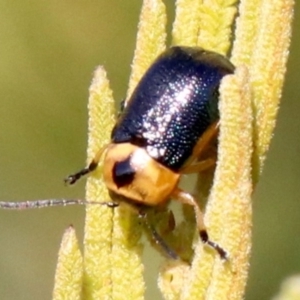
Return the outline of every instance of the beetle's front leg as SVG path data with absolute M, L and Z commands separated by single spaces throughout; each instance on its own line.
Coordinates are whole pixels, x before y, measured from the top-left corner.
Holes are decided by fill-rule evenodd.
M 204 222 L 203 214 L 196 200 L 192 195 L 177 188 L 172 194 L 172 198 L 184 204 L 187 204 L 193 206 L 195 213 L 196 222 L 199 233 L 200 238 L 203 242 L 204 243 L 210 246 L 216 250 L 219 254 L 222 259 L 227 260 L 228 258 L 228 253 L 220 246 L 217 243 L 210 240 Z
M 145 225 L 149 231 L 151 235 L 152 239 L 155 244 L 160 246 L 163 251 L 168 257 L 169 258 L 176 260 L 180 259 L 178 255 L 175 252 L 165 241 L 162 236 L 161 236 L 148 218 L 147 210 L 141 208 L 138 210 L 139 218 L 143 219 Z M 173 217 L 174 218 L 173 214 L 171 217 L 172 218 Z
M 95 170 L 98 166 L 102 155 L 105 150 L 106 150 L 107 146 L 106 144 L 105 146 L 100 149 L 92 160 L 90 164 L 86 167 L 75 173 L 70 175 L 64 179 L 65 183 L 71 185 L 75 183 L 82 177 L 90 173 Z

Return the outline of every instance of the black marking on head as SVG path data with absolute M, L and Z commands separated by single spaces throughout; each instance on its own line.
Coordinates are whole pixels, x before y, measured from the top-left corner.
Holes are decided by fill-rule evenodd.
M 128 185 L 133 181 L 135 174 L 135 172 L 133 168 L 131 167 L 130 162 L 131 156 L 128 157 L 128 158 L 122 161 L 118 162 L 116 162 L 114 166 L 112 171 L 113 173 L 113 179 L 118 188 Z

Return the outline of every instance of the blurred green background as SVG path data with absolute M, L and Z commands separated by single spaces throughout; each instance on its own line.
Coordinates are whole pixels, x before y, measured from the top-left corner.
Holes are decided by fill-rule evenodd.
M 66 188 L 62 181 L 65 176 L 83 166 L 86 157 L 88 89 L 93 71 L 97 65 L 103 64 L 108 72 L 116 101 L 122 99 L 125 94 L 135 42 L 135 36 L 141 1 L 107 0 L 88 1 L 52 0 L 45 1 L 31 0 L 14 1 L 2 0 L 0 6 L 0 200 L 16 200 L 70 197 L 78 198 L 84 196 L 84 180 L 73 188 Z M 298 11 L 294 23 L 294 32 L 286 82 L 277 127 L 263 175 L 255 193 L 254 202 L 254 241 L 246 300 L 270 299 L 278 290 L 280 283 L 286 276 L 300 272 L 300 78 L 299 74 L 300 60 L 300 17 Z M 25 211 L 0 211 L 0 299 L 51 299 L 57 253 L 63 231 L 70 223 L 75 226 L 78 236 L 82 241 L 84 217 L 84 206 Z M 155 284 L 158 263 L 152 264 L 153 251 L 146 255 L 146 277 L 150 281 L 146 299 L 160 299 Z M 172 19 L 173 1 L 169 0 L 167 4 Z

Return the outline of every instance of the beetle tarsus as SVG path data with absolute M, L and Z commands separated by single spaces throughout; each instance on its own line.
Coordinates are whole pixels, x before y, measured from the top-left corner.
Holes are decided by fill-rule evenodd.
M 201 237 L 202 242 L 208 245 L 217 251 L 220 256 L 222 260 L 228 260 L 229 256 L 227 252 L 218 244 L 210 240 L 208 234 L 206 230 L 201 230 L 199 233 L 200 239 Z
M 79 179 L 90 172 L 88 168 L 86 168 L 74 174 L 70 175 L 66 178 L 64 180 L 65 183 L 71 185 L 75 184 Z
M 107 202 L 105 203 L 108 207 L 113 208 L 120 206 L 119 205 L 119 203 L 117 202 Z
M 99 163 L 93 160 L 89 165 L 89 166 L 83 169 L 76 173 L 70 175 L 66 178 L 64 180 L 65 183 L 71 185 L 75 184 L 80 178 L 90 173 L 96 169 Z

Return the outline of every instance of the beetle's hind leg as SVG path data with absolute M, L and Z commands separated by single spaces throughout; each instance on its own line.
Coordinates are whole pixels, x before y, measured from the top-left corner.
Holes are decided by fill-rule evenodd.
M 197 227 L 199 231 L 199 235 L 202 242 L 208 245 L 216 250 L 222 259 L 227 260 L 228 258 L 228 253 L 219 245 L 217 243 L 210 240 L 204 223 L 203 214 L 195 198 L 190 194 L 179 189 L 177 189 L 172 193 L 172 198 L 184 204 L 187 204 L 193 206 L 195 213 L 195 215 Z
M 200 161 L 185 167 L 181 170 L 180 171 L 181 174 L 190 174 L 199 173 L 207 170 L 210 169 L 215 166 L 216 162 L 216 159 L 212 158 L 206 158 L 208 159 L 202 160 Z
M 104 147 L 103 147 L 98 151 L 93 159 L 88 166 L 79 171 L 75 173 L 70 175 L 64 179 L 65 183 L 71 185 L 75 183 L 82 177 L 92 172 L 98 167 L 99 163 L 99 162 L 104 151 L 106 150 L 107 146 L 106 144 Z
M 218 132 L 218 123 L 217 121 L 210 125 L 209 127 L 203 134 L 196 144 L 190 157 L 183 166 L 180 170 L 180 173 L 185 174 L 198 173 L 209 169 L 215 166 L 216 160 L 216 155 L 215 148 L 216 148 L 214 144 L 216 140 Z

